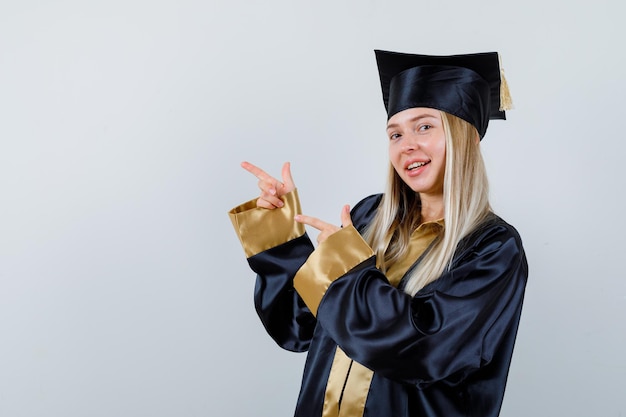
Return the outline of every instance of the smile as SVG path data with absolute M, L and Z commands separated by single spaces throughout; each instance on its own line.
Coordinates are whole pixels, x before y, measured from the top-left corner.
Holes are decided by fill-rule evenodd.
M 413 170 L 421 167 L 429 163 L 430 161 L 426 162 L 415 162 L 407 166 L 407 170 Z

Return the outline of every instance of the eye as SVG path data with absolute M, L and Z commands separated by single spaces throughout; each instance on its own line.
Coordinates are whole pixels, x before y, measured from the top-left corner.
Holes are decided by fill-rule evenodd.
M 401 137 L 402 136 L 398 133 L 393 133 L 389 135 L 389 139 L 391 140 L 395 140 Z
M 420 125 L 418 128 L 419 131 L 425 131 L 430 129 L 434 126 L 427 124 L 422 124 L 424 125 Z

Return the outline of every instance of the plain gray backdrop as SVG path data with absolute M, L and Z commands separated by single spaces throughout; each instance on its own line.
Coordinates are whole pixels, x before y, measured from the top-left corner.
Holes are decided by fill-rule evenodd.
M 382 49 L 425 54 L 450 54 L 499 50 L 515 104 L 506 121 L 493 121 L 482 144 L 490 177 L 494 210 L 520 230 L 527 252 L 531 273 L 502 416 L 625 417 L 626 285 L 624 274 L 624 99 L 626 91 L 622 1 L 403 1 L 387 0 L 257 1 L 195 0 L 0 1 L 0 417 L 292 416 L 305 356 L 280 350 L 264 332 L 252 306 L 253 278 L 226 213 L 230 208 L 257 195 L 256 179 L 238 166 L 246 159 L 279 176 L 283 161 L 291 161 L 305 213 L 338 223 L 341 206 L 382 190 L 387 164 L 384 112 L 373 50 Z

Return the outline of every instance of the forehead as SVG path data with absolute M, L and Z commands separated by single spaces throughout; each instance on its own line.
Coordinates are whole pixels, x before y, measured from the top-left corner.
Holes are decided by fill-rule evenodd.
M 400 123 L 408 122 L 413 121 L 417 119 L 433 119 L 441 121 L 441 113 L 439 110 L 425 107 L 417 107 L 404 110 L 393 115 L 388 121 L 387 126 L 391 126 Z

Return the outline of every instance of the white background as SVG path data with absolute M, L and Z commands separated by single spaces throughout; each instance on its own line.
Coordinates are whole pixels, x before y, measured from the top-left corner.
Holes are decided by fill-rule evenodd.
M 382 190 L 386 169 L 385 120 L 373 48 L 435 55 L 499 50 L 516 105 L 505 121 L 493 121 L 482 144 L 491 181 L 493 208 L 521 231 L 531 270 L 502 416 L 625 417 L 626 281 L 624 274 L 624 98 L 626 90 L 622 1 L 337 1 L 194 1 L 190 0 L 0 1 L 0 417 L 195 416 L 290 416 L 293 412 L 305 355 L 281 351 L 265 334 L 252 306 L 253 277 L 225 212 L 257 194 L 256 180 L 238 166 L 241 160 L 251 160 L 278 176 L 283 161 L 290 160 L 306 213 L 337 222 L 341 206 Z

